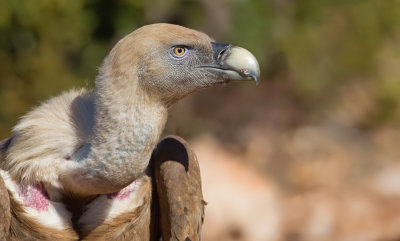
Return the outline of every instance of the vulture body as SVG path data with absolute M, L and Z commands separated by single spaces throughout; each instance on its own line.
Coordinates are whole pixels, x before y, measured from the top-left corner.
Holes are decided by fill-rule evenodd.
M 13 136 L 0 143 L 0 238 L 6 240 L 159 240 L 159 235 L 165 240 L 199 240 L 203 213 L 200 176 L 196 157 L 185 141 L 177 137 L 168 137 L 157 144 L 166 121 L 168 108 L 182 98 L 198 90 L 233 80 L 257 79 L 259 75 L 258 63 L 252 54 L 245 49 L 227 44 L 216 43 L 205 34 L 180 26 L 168 24 L 152 24 L 138 29 L 119 41 L 105 59 L 95 83 L 95 90 L 71 90 L 49 100 L 25 115 L 13 129 Z

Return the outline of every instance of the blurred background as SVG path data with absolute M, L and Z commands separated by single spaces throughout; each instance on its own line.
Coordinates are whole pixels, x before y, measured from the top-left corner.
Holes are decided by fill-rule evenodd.
M 123 0 L 111 1 L 89 0 L 74 1 L 62 0 L 15 0 L 0 2 L 0 138 L 6 138 L 20 117 L 39 103 L 72 87 L 92 87 L 99 66 L 115 42 L 141 25 L 157 22 L 175 23 L 203 31 L 221 42 L 226 42 L 248 48 L 259 60 L 262 76 L 260 85 L 256 87 L 253 83 L 236 83 L 200 92 L 180 102 L 171 111 L 165 134 L 177 134 L 190 141 L 200 161 L 205 199 L 208 203 L 202 240 L 295 241 L 305 240 L 332 241 L 340 240 L 353 241 L 400 241 L 400 7 L 400 0 L 350 0 L 321 1 L 317 0 L 148 0 Z

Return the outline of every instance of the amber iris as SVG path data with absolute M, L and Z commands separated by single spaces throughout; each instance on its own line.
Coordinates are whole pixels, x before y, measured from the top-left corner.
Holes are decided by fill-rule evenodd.
M 176 46 L 178 47 L 174 47 L 173 51 L 174 55 L 178 57 L 182 57 L 184 55 L 185 51 L 186 51 L 184 47 Z

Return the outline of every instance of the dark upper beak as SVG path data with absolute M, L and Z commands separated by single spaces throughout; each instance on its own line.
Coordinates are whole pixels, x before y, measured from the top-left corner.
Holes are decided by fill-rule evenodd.
M 258 85 L 260 73 L 259 65 L 255 57 L 246 49 L 228 44 L 212 42 L 213 54 L 214 61 L 217 65 L 212 68 L 217 68 L 224 72 L 227 78 L 231 80 L 246 80 L 253 79 Z

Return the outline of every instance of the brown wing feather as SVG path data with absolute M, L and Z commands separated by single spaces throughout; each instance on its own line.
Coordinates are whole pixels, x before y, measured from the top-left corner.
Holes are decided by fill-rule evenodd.
M 0 177 L 0 221 L 1 219 L 0 226 L 0 240 L 2 240 L 9 234 L 10 226 L 11 215 L 10 206 L 10 201 L 7 189 L 3 180 L 1 176 Z
M 204 203 L 202 193 L 200 171 L 196 156 L 186 141 L 179 137 L 173 136 L 169 136 L 161 141 L 154 153 L 153 158 L 155 162 L 155 175 L 160 212 L 161 220 L 161 229 L 163 240 L 196 241 L 201 240 L 201 227 L 203 222 L 204 210 Z
M 1 219 L 0 226 L 0 240 L 5 240 L 5 239 L 9 234 L 11 218 L 10 200 L 8 192 L 6 187 L 4 181 L 0 175 L 0 221 Z M 11 141 L 12 137 L 11 137 L 0 142 L 0 166 L 4 159 L 6 154 L 6 151 Z

